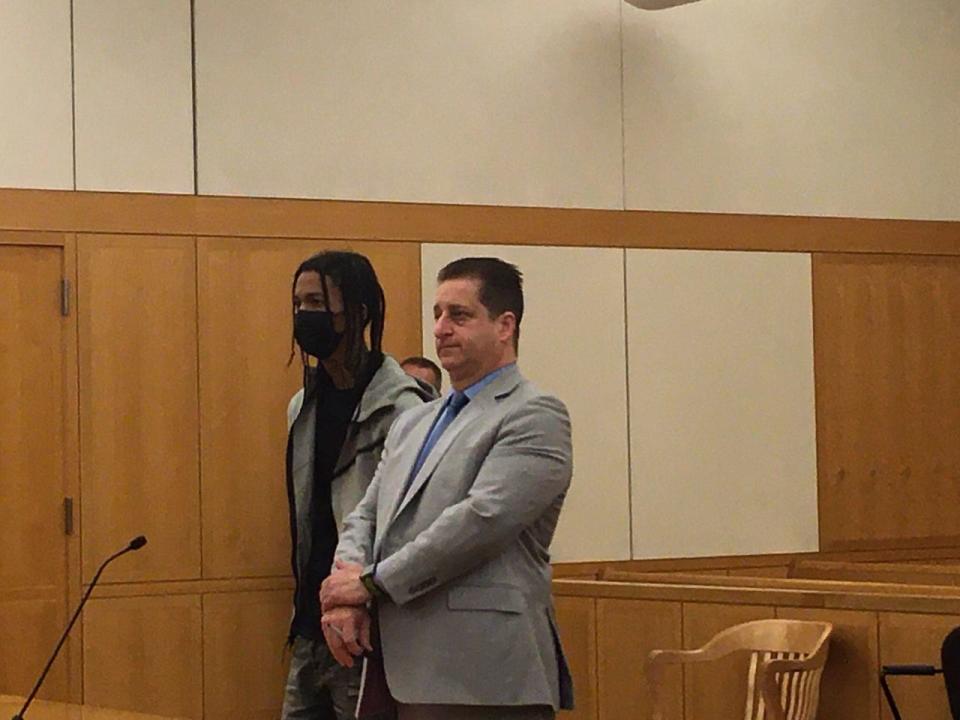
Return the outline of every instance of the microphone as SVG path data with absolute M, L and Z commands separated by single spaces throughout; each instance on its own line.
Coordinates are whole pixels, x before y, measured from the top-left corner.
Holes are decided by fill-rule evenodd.
M 24 720 L 24 715 L 35 697 L 58 655 L 70 632 L 105 568 L 114 560 L 127 553 L 138 550 L 147 544 L 146 536 L 141 535 L 132 539 L 126 547 L 108 557 L 100 566 L 90 583 L 47 663 L 21 709 L 17 714 L 13 716 L 12 720 Z

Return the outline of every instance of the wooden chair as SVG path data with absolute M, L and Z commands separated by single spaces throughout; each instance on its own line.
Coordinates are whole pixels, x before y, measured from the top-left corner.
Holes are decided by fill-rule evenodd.
M 748 720 L 813 720 L 816 715 L 821 675 L 827 659 L 829 640 L 832 629 L 831 623 L 794 620 L 759 620 L 730 627 L 715 636 L 704 646 L 695 650 L 655 650 L 650 653 L 645 668 L 653 703 L 653 720 L 664 720 L 661 702 L 662 676 L 666 665 L 710 661 L 738 651 L 751 652 L 747 684 L 747 697 L 744 718 Z

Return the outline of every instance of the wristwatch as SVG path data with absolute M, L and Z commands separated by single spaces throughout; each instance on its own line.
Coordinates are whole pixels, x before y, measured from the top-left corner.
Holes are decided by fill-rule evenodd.
M 363 573 L 359 579 L 372 598 L 377 599 L 385 597 L 387 595 L 384 591 L 376 582 L 374 578 L 375 572 L 375 567 Z

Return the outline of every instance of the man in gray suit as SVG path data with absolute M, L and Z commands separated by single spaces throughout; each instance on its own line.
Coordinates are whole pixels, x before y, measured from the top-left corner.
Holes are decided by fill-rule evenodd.
M 345 520 L 336 553 L 336 568 L 322 586 L 323 630 L 333 655 L 346 666 L 371 645 L 371 617 L 380 637 L 376 653 L 366 659 L 368 676 L 380 659 L 400 720 L 521 718 L 530 720 L 555 717 L 555 709 L 572 707 L 572 686 L 557 632 L 551 596 L 550 545 L 572 473 L 570 422 L 562 401 L 542 393 L 522 377 L 516 365 L 519 332 L 523 311 L 522 279 L 518 268 L 495 258 L 463 258 L 440 270 L 434 310 L 436 350 L 453 388 L 446 397 L 400 415 L 387 437 L 382 462 L 363 500 Z

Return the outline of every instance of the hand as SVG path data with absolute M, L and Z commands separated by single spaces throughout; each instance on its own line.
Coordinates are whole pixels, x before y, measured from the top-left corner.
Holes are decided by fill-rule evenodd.
M 371 619 L 367 609 L 360 607 L 337 607 L 323 614 L 321 621 L 321 627 L 328 646 L 335 660 L 341 665 L 348 668 L 352 668 L 354 663 L 354 657 L 362 654 L 364 650 L 372 651 L 372 646 L 370 638 Z
M 337 559 L 334 571 L 322 583 L 320 594 L 321 607 L 324 613 L 340 606 L 364 606 L 371 598 L 370 594 L 359 579 L 364 567 L 356 563 L 349 563 Z

